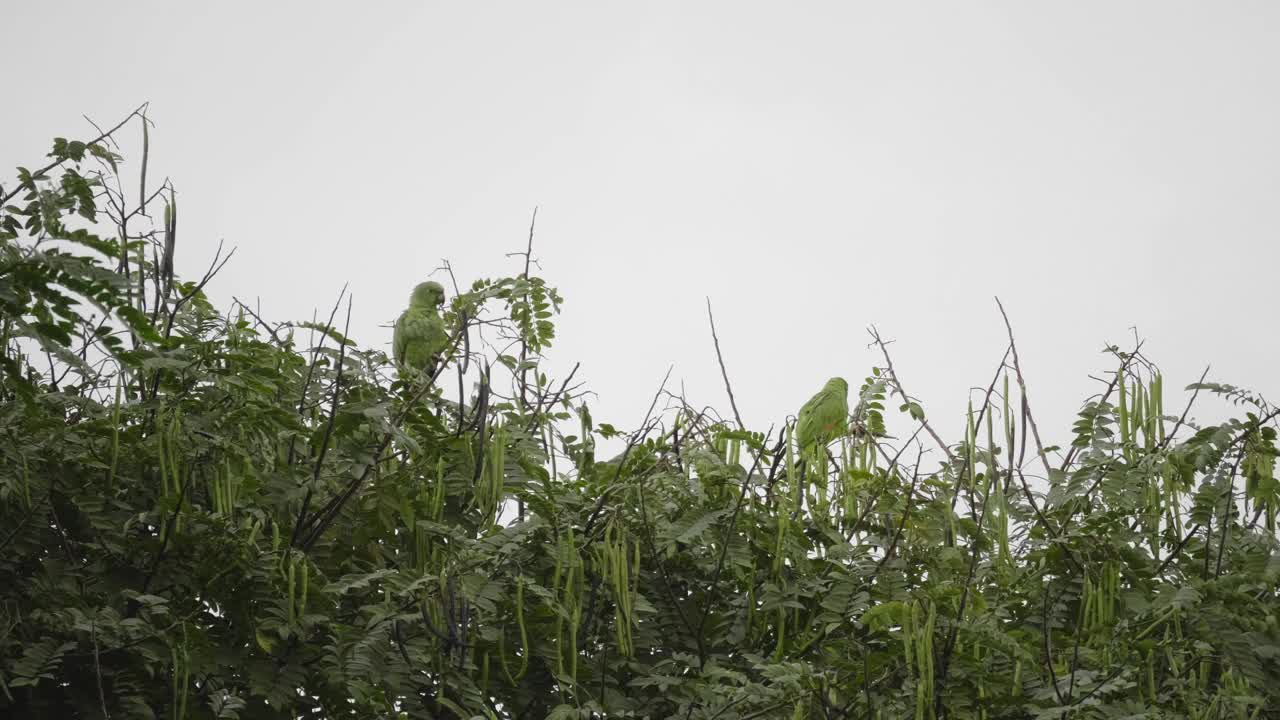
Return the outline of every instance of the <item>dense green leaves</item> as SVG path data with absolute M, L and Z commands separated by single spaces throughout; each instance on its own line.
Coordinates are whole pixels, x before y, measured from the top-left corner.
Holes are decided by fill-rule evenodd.
M 16 717 L 314 718 L 901 718 L 1280 718 L 1275 410 L 1259 395 L 1218 383 L 1193 387 L 1249 406 L 1245 417 L 1197 428 L 1164 411 L 1162 377 L 1141 355 L 1116 352 L 1115 381 L 1082 408 L 1068 453 L 1040 449 L 1008 380 L 976 397 L 958 442 L 924 453 L 926 412 L 887 367 L 872 369 L 826 453 L 796 447 L 792 423 L 761 432 L 721 424 L 683 398 L 626 430 L 593 417 L 582 389 L 545 371 L 561 296 L 537 276 L 478 280 L 441 309 L 445 326 L 462 329 L 437 377 L 400 377 L 382 351 L 364 349 L 334 313 L 324 322 L 273 323 L 246 306 L 219 312 L 198 282 L 168 276 L 175 224 L 151 228 L 116 189 L 123 160 L 100 144 L 57 140 L 46 171 L 21 171 L 0 217 L 0 313 L 4 332 L 0 411 L 0 714 Z M 622 450 L 606 463 L 596 452 L 612 442 Z

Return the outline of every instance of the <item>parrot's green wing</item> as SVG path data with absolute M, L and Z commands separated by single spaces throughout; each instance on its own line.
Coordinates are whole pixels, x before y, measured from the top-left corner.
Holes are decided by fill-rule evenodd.
M 832 439 L 845 432 L 848 415 L 848 383 L 841 378 L 832 378 L 821 391 L 811 398 L 801 409 L 798 415 L 796 425 L 796 435 L 799 447 L 803 450 L 824 446 Z
M 401 314 L 394 327 L 393 340 L 393 356 L 397 365 L 409 367 L 421 372 L 432 374 L 448 341 L 442 318 L 432 309 L 412 307 Z

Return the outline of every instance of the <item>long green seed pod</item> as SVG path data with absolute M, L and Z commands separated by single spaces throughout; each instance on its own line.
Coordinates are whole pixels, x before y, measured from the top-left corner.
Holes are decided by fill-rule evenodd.
M 22 488 L 24 500 L 24 509 L 30 510 L 32 506 L 32 502 L 30 492 L 30 473 L 27 459 L 25 453 L 21 453 L 22 477 Z
M 635 539 L 632 544 L 632 557 L 630 566 L 631 572 L 631 580 L 628 595 L 628 612 L 634 626 L 635 623 L 634 608 L 635 598 L 639 591 L 639 584 L 641 564 L 641 548 L 639 539 Z
M 787 623 L 786 612 L 784 607 L 779 606 L 776 611 L 777 617 L 776 625 L 777 631 L 777 640 L 773 656 L 775 662 L 780 662 L 784 654 L 786 639 L 786 627 Z
M 300 558 L 301 572 L 301 584 L 299 596 L 299 603 L 298 616 L 300 619 L 305 615 L 308 591 L 309 565 L 305 556 Z
M 178 440 L 180 432 L 179 414 L 175 410 L 169 426 L 168 450 L 169 454 L 169 467 L 172 474 L 173 483 L 172 488 L 179 504 L 174 516 L 174 530 L 180 530 L 183 525 L 183 518 L 181 512 L 181 504 L 183 504 L 183 492 L 184 482 L 182 476 L 181 459 L 179 453 Z
M 936 621 L 936 605 L 930 601 L 928 611 L 925 632 L 923 639 L 924 645 L 928 683 L 928 695 L 932 697 L 934 688 L 933 684 L 934 672 L 934 657 L 933 638 L 935 633 Z
M 789 492 L 785 488 L 780 488 L 776 495 L 777 511 L 777 523 L 774 540 L 774 552 L 772 560 L 772 571 L 775 579 L 780 576 L 783 565 L 783 557 L 787 530 L 789 522 L 790 502 Z M 801 482 L 797 475 L 798 470 L 794 451 L 793 432 L 793 426 L 789 424 L 786 429 L 786 441 L 785 445 L 788 482 L 800 487 Z
M 566 528 L 564 545 L 566 558 L 565 568 L 563 574 L 564 581 L 561 590 L 562 604 L 569 616 L 567 645 L 570 653 L 567 674 L 571 682 L 576 683 L 578 654 L 577 649 L 577 641 L 581 612 L 581 577 L 580 562 L 575 546 L 573 530 L 571 526 Z M 562 616 L 558 613 L 557 630 L 557 637 L 561 637 L 563 620 Z M 563 669 L 564 648 L 560 646 L 557 655 Z
M 1128 447 L 1131 439 L 1130 434 L 1126 384 L 1124 367 L 1122 366 L 1117 372 L 1118 398 L 1118 420 L 1121 442 L 1126 458 L 1129 458 Z
M 177 710 L 178 714 L 178 720 L 184 720 L 186 716 L 186 711 L 189 694 L 190 684 L 190 660 L 188 646 L 186 626 L 184 622 L 182 627 L 183 635 L 181 660 L 182 658 L 182 669 L 181 692 Z
M 989 405 L 985 417 L 988 450 L 987 469 L 988 480 L 987 485 L 987 496 L 994 490 L 996 503 L 994 508 L 998 547 L 1000 558 L 1006 562 L 1012 561 L 1009 545 L 1008 510 L 1004 492 L 1004 483 L 1000 481 L 1000 475 L 997 465 L 997 447 L 994 441 L 994 435 L 993 412 Z
M 169 479 L 167 443 L 168 439 L 166 433 L 160 432 L 157 437 L 158 441 L 158 467 L 161 485 L 160 494 L 161 499 L 168 498 L 170 494 L 169 483 Z
M 1133 386 L 1134 402 L 1131 415 L 1132 429 L 1134 444 L 1138 444 L 1138 433 L 1143 432 L 1142 445 L 1145 449 L 1149 449 L 1149 437 L 1146 433 L 1147 423 L 1147 417 L 1144 399 L 1144 385 L 1135 376 Z
M 227 512 L 229 516 L 234 516 L 238 501 L 242 484 L 242 477 L 240 473 L 233 473 L 229 457 L 224 463 L 224 469 L 226 476 L 227 485 L 228 505 Z
M 561 590 L 561 579 L 563 572 L 563 553 L 560 540 L 558 537 L 556 548 L 556 557 L 551 586 L 552 591 L 559 594 L 555 601 L 558 605 L 562 606 L 566 605 L 565 594 Z M 555 613 L 555 628 L 554 637 L 555 641 L 557 674 L 562 677 L 565 673 L 563 658 L 563 638 L 564 614 L 557 609 Z
M 1163 402 L 1163 381 L 1162 374 L 1157 373 L 1153 379 L 1154 387 L 1154 392 L 1155 412 L 1157 420 L 1157 434 L 1158 438 L 1161 443 L 1165 442 L 1165 438 Z
M 221 470 L 215 470 L 214 476 L 209 480 L 209 491 L 212 503 L 212 509 L 215 514 L 224 514 L 224 507 L 222 475 Z
M 526 627 L 523 613 L 524 581 L 523 574 L 517 577 L 517 584 L 515 604 L 515 609 L 521 644 L 520 667 L 515 676 L 514 681 L 518 682 L 525 675 L 528 665 L 529 647 Z
M 119 375 L 117 379 L 112 415 L 112 438 L 109 471 L 107 481 L 108 490 L 113 488 L 118 466 L 121 404 L 123 381 L 123 375 Z M 30 499 L 28 494 L 27 501 L 28 509 L 30 506 Z M 25 457 L 24 459 L 24 473 L 25 471 Z
M 1094 607 L 1095 603 L 1093 585 L 1089 577 L 1086 575 L 1083 580 L 1083 584 L 1081 606 L 1081 622 L 1085 629 L 1091 629 L 1095 626 Z
M 966 465 L 970 492 L 976 488 L 975 473 L 975 455 L 974 448 L 976 444 L 976 433 L 972 399 L 969 399 L 966 420 Z
M 1164 513 L 1162 502 L 1164 494 L 1160 485 L 1160 473 L 1155 473 L 1146 478 L 1147 490 L 1146 494 L 1147 506 L 1144 521 L 1148 536 L 1148 542 L 1152 552 L 1153 558 L 1158 559 L 1160 555 L 1160 539 L 1159 534 L 1161 517 Z
M 1004 424 L 1004 428 L 1005 440 L 1007 444 L 1007 449 L 1011 450 L 1013 445 L 1014 424 L 1010 409 L 1009 382 L 1009 377 L 1006 371 L 1003 376 L 1002 409 L 1002 417 Z
M 1153 650 L 1149 649 L 1146 654 L 1146 659 L 1147 683 L 1149 691 L 1149 699 L 1154 704 L 1157 700 L 1157 691 L 1154 667 L 1154 659 Z
M 1101 628 L 1106 626 L 1108 620 L 1107 615 L 1107 606 L 1109 601 L 1108 590 L 1108 585 L 1106 581 L 1106 567 L 1104 562 L 1103 567 L 1099 574 L 1095 588 L 1095 625 Z
M 902 629 L 903 639 L 902 638 L 905 665 L 908 675 L 916 675 L 918 683 L 918 671 L 915 660 L 914 653 L 916 642 L 915 622 L 916 604 L 914 599 L 906 605 Z
M 287 588 L 288 610 L 288 619 L 291 626 L 295 622 L 295 564 L 290 556 L 287 562 Z
M 180 690 L 180 664 L 176 646 L 171 646 L 171 664 L 172 668 L 171 689 L 172 704 L 170 714 L 171 720 L 178 720 L 178 714 Z

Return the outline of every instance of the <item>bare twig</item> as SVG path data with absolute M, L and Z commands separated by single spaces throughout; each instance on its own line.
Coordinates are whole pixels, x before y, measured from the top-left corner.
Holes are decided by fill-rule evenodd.
M 165 338 L 169 337 L 177 314 L 183 305 L 203 290 L 208 283 L 227 263 L 234 255 L 236 248 L 232 248 L 225 257 L 222 257 L 223 244 L 220 240 L 210 265 L 200 280 L 191 290 L 180 297 L 169 312 L 164 334 Z
M 1132 352 L 1127 354 L 1124 358 L 1119 372 L 1114 373 L 1105 390 L 1102 394 L 1098 402 L 1101 403 L 1107 402 L 1111 394 L 1117 387 L 1121 373 L 1125 372 L 1132 361 L 1140 357 L 1140 350 L 1143 343 L 1139 341 Z M 1060 470 L 1065 471 L 1071 464 L 1079 448 L 1073 446 L 1067 453 L 1060 466 Z
M 561 383 L 560 388 L 545 401 L 541 398 L 535 408 L 534 417 L 527 429 L 532 430 L 536 423 L 536 416 L 542 412 L 544 407 L 548 411 L 556 405 L 564 394 L 568 385 L 580 367 L 580 363 L 576 363 L 569 374 Z
M 94 145 L 111 136 L 134 117 L 139 116 L 146 110 L 148 103 L 143 103 L 115 126 L 108 130 L 103 132 L 97 137 L 85 143 L 86 146 Z M 31 174 L 33 178 L 39 177 L 61 165 L 66 160 L 55 160 Z M 19 185 L 18 187 L 0 197 L 0 205 L 4 205 L 21 191 L 25 186 Z
M 240 307 L 249 313 L 254 319 L 257 325 L 265 329 L 276 343 L 283 344 L 283 340 L 279 335 L 277 329 L 273 327 L 262 318 L 259 313 L 233 295 L 233 301 Z
M 1245 453 L 1241 452 L 1237 456 L 1228 477 L 1227 499 L 1223 509 L 1221 532 L 1217 553 L 1214 576 L 1216 580 L 1221 574 L 1225 547 L 1228 539 L 1231 522 L 1231 512 L 1234 507 L 1234 482 L 1241 462 Z M 1206 546 L 1206 557 L 1209 551 Z
M 913 468 L 912 482 L 905 500 L 904 514 L 893 536 L 889 545 L 870 576 L 874 578 L 893 555 L 910 517 L 913 506 L 912 501 L 916 492 L 919 478 L 919 466 L 922 456 L 922 452 L 917 455 L 917 460 Z
M 1015 372 L 1035 444 L 1045 470 L 1047 480 L 1052 480 L 1052 471 L 1039 434 L 1037 425 L 1030 409 L 1026 385 L 1022 370 L 1010 321 L 1000 300 L 996 297 L 996 301 L 1005 323 L 1008 334 L 1011 352 L 1013 356 Z
M 669 378 L 675 366 L 670 366 L 667 371 L 658 390 L 654 396 L 639 429 L 632 433 L 625 448 L 618 461 L 618 473 L 620 474 L 632 449 L 644 439 L 652 429 L 650 422 L 652 414 Z M 608 491 L 602 493 L 589 517 L 584 529 L 583 536 L 588 538 L 604 507 L 609 495 Z
M 322 469 L 328 450 L 339 404 L 345 368 L 345 353 L 353 299 L 349 295 L 343 334 L 340 344 L 336 370 L 336 376 L 332 388 L 330 411 L 319 452 L 315 461 L 311 482 L 308 487 L 302 504 L 295 521 L 294 528 L 290 538 L 290 545 L 295 544 L 316 486 L 319 481 Z
M 980 426 L 985 418 L 986 413 L 991 406 L 990 399 L 995 390 L 995 386 L 1005 368 L 1012 346 L 1008 346 L 986 390 L 976 421 L 975 427 Z M 973 451 L 973 447 L 966 447 L 966 456 L 960 470 L 958 471 L 950 502 L 950 511 L 954 512 L 957 501 L 969 468 L 969 456 Z M 957 459 L 949 453 L 948 455 L 952 463 Z M 949 542 L 955 539 L 950 537 L 950 528 L 948 531 Z
M 1163 441 L 1159 444 L 1158 449 L 1163 449 L 1168 446 L 1176 434 L 1185 422 L 1186 418 L 1196 399 L 1203 383 L 1211 367 L 1206 366 L 1190 398 L 1178 420 L 1173 428 L 1165 437 Z
M 1185 536 L 1156 569 L 1153 575 L 1158 576 L 1178 557 L 1186 545 L 1195 535 L 1202 526 L 1198 523 L 1193 525 Z
M 303 382 L 297 409 L 299 416 L 304 412 L 307 396 L 318 360 L 319 351 L 323 348 L 327 335 L 322 333 L 316 346 L 311 349 L 311 356 L 308 366 L 308 370 Z M 333 327 L 333 321 L 344 297 L 348 286 L 344 284 L 325 324 L 326 331 Z M 294 460 L 297 435 L 293 435 L 290 440 L 286 464 L 291 466 Z M 313 324 L 315 315 L 313 311 Z M 315 331 L 312 329 L 313 336 Z
M 522 410 L 526 409 L 527 375 L 527 367 L 528 341 L 527 337 L 521 337 L 520 371 L 519 378 L 519 402 Z M 532 246 L 536 224 L 537 207 L 535 207 L 531 219 L 526 250 L 524 254 L 525 261 L 522 279 L 528 281 L 531 260 Z M 529 295 L 526 291 L 526 303 Z
M 745 426 L 743 422 L 737 406 L 735 397 L 727 372 L 716 331 L 710 298 L 706 298 L 708 317 L 717 358 L 729 400 L 732 409 L 739 428 L 745 430 Z
M 885 360 L 888 376 L 895 392 L 907 403 L 913 402 L 906 392 L 896 372 L 887 348 L 887 344 L 880 336 L 876 327 L 872 325 L 868 330 L 874 341 L 879 347 Z M 926 419 L 922 417 L 921 421 L 925 429 L 938 446 L 952 462 L 956 459 L 951 449 L 931 426 Z

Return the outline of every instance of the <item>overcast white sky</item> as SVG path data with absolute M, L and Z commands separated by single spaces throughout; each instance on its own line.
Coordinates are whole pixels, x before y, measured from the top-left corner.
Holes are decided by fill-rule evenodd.
M 0 165 L 37 164 L 53 135 L 86 136 L 85 114 L 106 124 L 151 101 L 153 175 L 170 174 L 181 195 L 179 272 L 198 275 L 221 238 L 239 252 L 210 290 L 216 300 L 258 296 L 273 319 L 306 319 L 349 282 L 354 295 L 353 333 L 365 343 L 383 343 L 412 286 L 449 258 L 463 279 L 516 273 L 531 211 L 540 206 L 535 250 L 544 274 L 567 298 L 552 366 L 562 371 L 581 359 L 580 376 L 602 395 L 601 419 L 632 428 L 669 363 L 694 399 L 727 408 L 707 328 L 704 297 L 713 298 L 723 347 L 744 416 L 761 428 L 795 409 L 833 373 L 857 383 L 879 359 L 863 329 L 872 322 L 891 339 L 900 376 L 949 438 L 957 439 L 968 387 L 987 383 L 1006 343 L 993 294 L 1010 310 L 1042 432 L 1065 442 L 1075 410 L 1110 364 L 1099 352 L 1106 342 L 1128 344 L 1135 325 L 1166 372 L 1170 407 L 1208 363 L 1212 379 L 1249 385 L 1280 400 L 1275 322 L 1280 173 L 1280 2 L 609 3 L 4 2 L 0 33 L 5 62 Z

